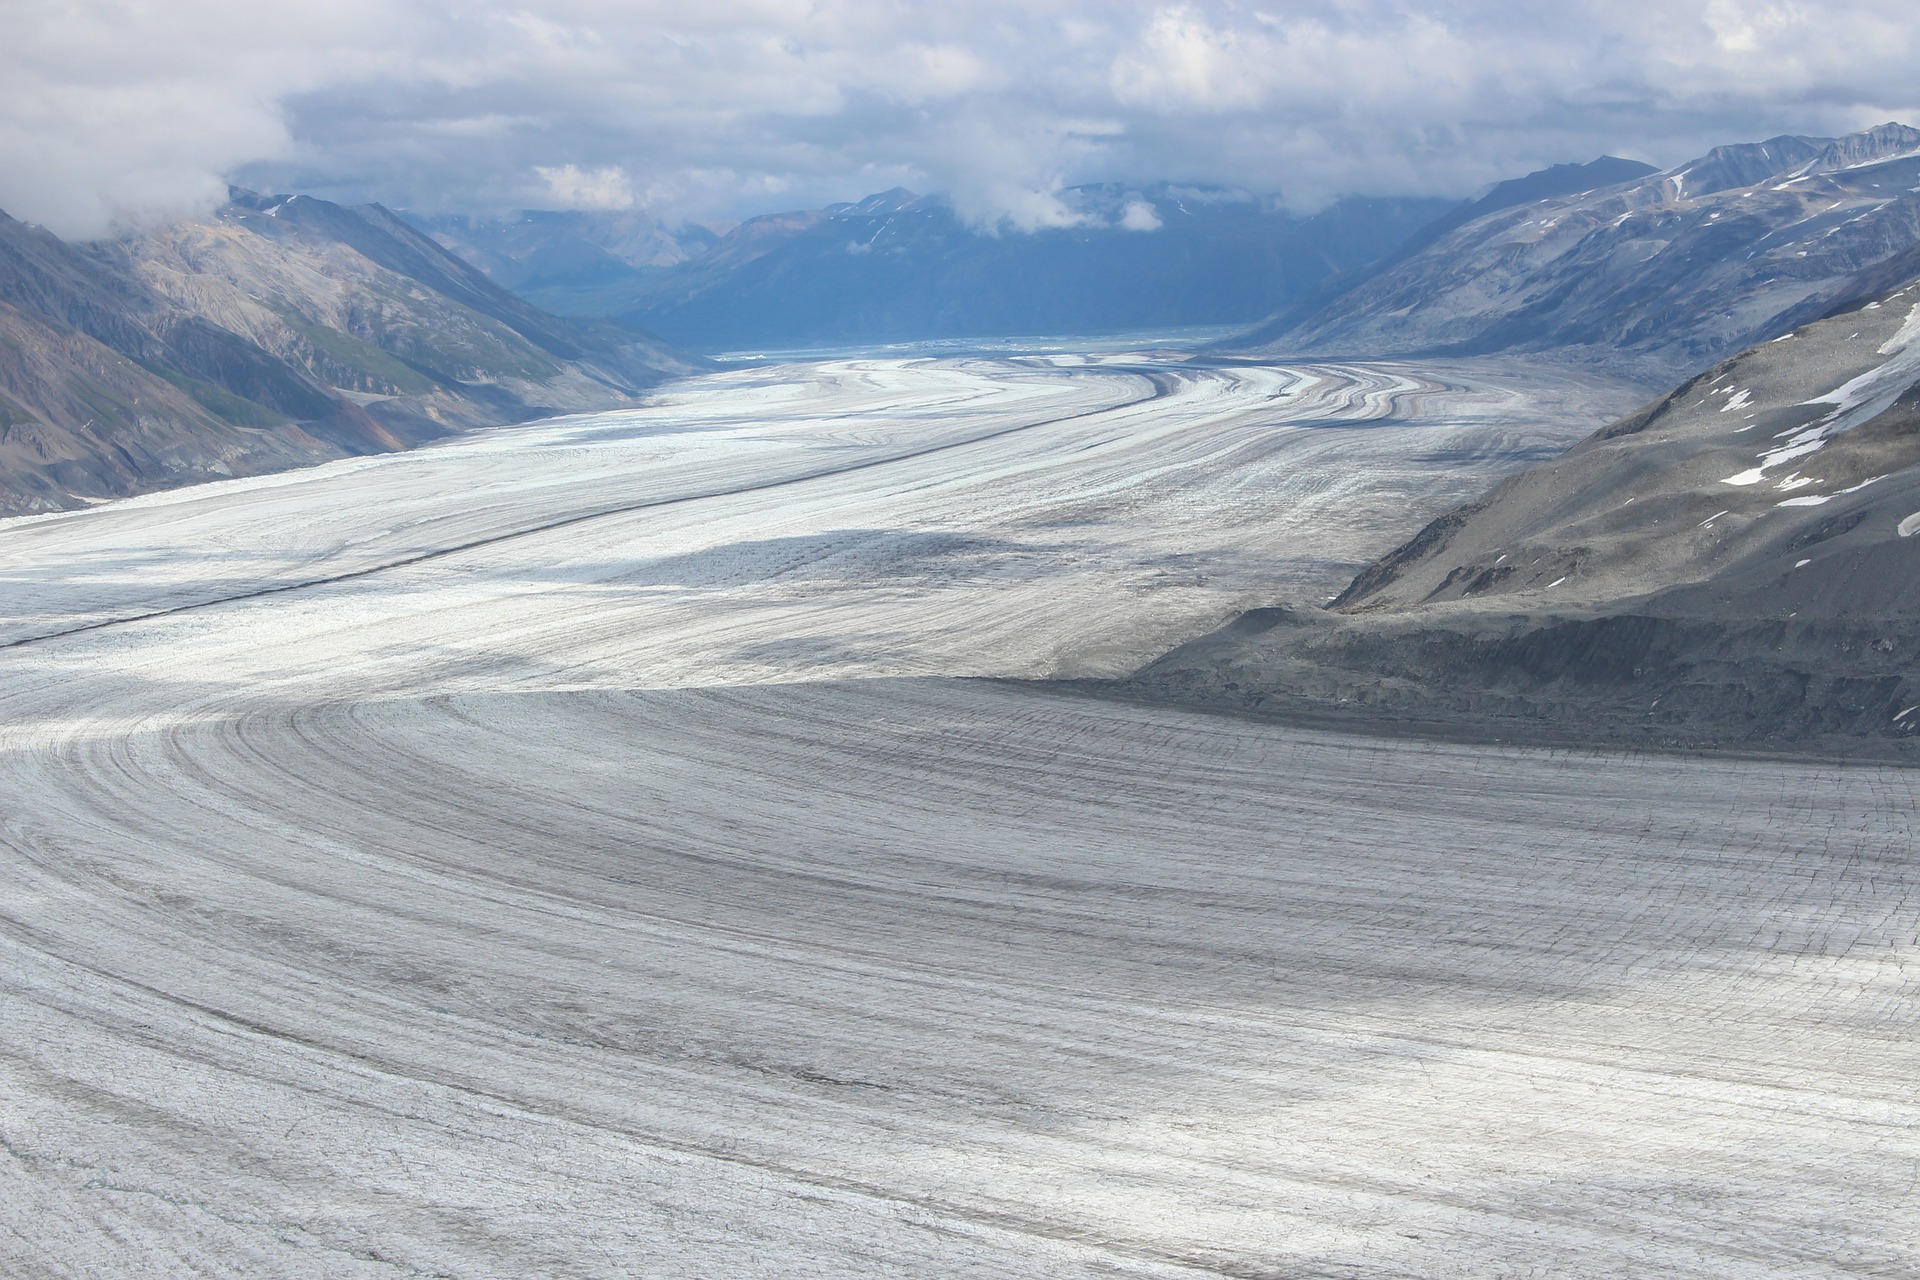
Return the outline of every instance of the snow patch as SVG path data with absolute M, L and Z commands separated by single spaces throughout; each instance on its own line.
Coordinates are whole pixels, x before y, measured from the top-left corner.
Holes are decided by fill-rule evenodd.
M 1831 438 L 1883 413 L 1920 379 L 1920 304 L 1911 309 L 1898 332 L 1877 350 L 1888 358 L 1884 363 L 1852 379 L 1827 394 L 1802 402 L 1805 406 L 1835 405 L 1827 415 L 1806 427 L 1785 434 L 1785 444 L 1760 455 L 1757 467 L 1726 478 L 1721 482 L 1740 486 L 1758 483 L 1766 470 L 1819 451 Z

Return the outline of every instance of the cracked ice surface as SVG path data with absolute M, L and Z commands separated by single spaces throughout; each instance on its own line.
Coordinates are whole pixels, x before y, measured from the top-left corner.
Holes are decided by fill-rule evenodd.
M 1524 376 L 1405 368 L 1264 369 L 1114 356 L 1080 360 L 827 361 L 688 381 L 645 410 L 505 429 L 427 450 L 0 524 L 0 1271 L 10 1276 L 545 1277 L 1504 1275 L 1795 1277 L 1914 1273 L 1919 1126 L 1912 775 L 1892 769 L 1586 755 L 1370 740 L 952 678 L 1121 672 L 1249 603 L 1325 590 L 1493 470 L 1587 432 L 1590 392 Z

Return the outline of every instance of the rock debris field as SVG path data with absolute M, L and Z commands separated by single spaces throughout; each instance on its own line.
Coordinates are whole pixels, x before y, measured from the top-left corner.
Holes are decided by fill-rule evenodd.
M 1113 354 L 831 359 L 739 369 L 670 386 L 647 408 L 480 433 L 437 447 L 0 524 L 0 1272 L 10 1277 L 1729 1277 L 1920 1276 L 1920 869 L 1912 849 L 1915 774 L 1896 768 L 1560 752 L 1361 737 L 1058 692 L 1044 678 L 1117 676 L 1257 603 L 1331 597 L 1359 565 L 1511 467 L 1551 454 L 1632 400 L 1623 388 L 1497 365 L 1272 367 Z

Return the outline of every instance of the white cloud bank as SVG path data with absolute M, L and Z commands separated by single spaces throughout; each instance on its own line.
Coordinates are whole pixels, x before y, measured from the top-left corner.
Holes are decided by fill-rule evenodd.
M 1575 0 L 1517 7 L 1509 0 L 1302 0 L 1281 4 L 1128 0 L 705 0 L 698 5 L 640 0 L 336 0 L 304 6 L 206 0 L 4 0 L 0 15 L 0 207 L 69 235 L 99 235 L 117 222 L 206 206 L 231 179 L 430 209 L 649 208 L 667 217 L 714 216 L 853 197 L 897 184 L 948 191 L 975 222 L 1018 230 L 1073 222 L 1060 188 L 1094 180 L 1222 182 L 1309 205 L 1341 193 L 1457 193 L 1531 168 L 1611 151 L 1672 163 L 1714 144 L 1789 132 L 1835 132 L 1920 113 L 1920 25 L 1909 0 Z

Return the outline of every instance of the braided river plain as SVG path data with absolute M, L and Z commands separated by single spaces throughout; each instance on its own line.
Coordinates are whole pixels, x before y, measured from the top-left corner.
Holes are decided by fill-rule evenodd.
M 436 447 L 0 523 L 0 1272 L 10 1277 L 1739 1277 L 1920 1276 L 1920 865 L 1914 851 L 1915 774 L 1903 768 L 1573 752 L 1344 734 L 1066 693 L 1047 680 L 1120 675 L 1253 605 L 1331 597 L 1358 567 L 1503 471 L 1552 454 L 1634 402 L 1630 389 L 1514 365 L 1255 366 L 1164 351 L 850 356 L 740 367 L 666 387 L 647 408 L 480 432 Z

